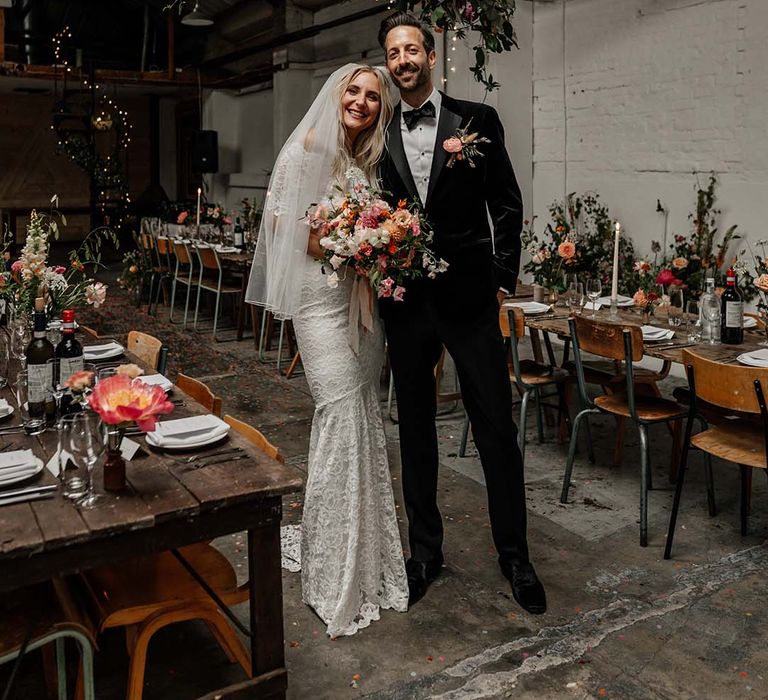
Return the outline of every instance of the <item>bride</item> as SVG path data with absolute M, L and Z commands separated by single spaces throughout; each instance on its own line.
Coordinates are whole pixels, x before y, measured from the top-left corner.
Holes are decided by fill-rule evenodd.
M 330 637 L 350 635 L 379 618 L 380 607 L 403 612 L 407 609 L 408 589 L 393 497 L 378 392 L 384 350 L 383 331 L 377 318 L 369 331 L 358 328 L 357 313 L 349 307 L 358 291 L 352 274 L 331 289 L 317 259 L 321 257 L 319 229 L 311 229 L 305 212 L 332 193 L 360 181 L 376 185 L 376 165 L 383 152 L 386 128 L 392 113 L 393 98 L 388 75 L 380 69 L 350 63 L 334 72 L 281 150 L 271 177 L 246 299 L 273 312 L 278 319 L 292 318 L 305 372 L 315 404 L 310 443 L 301 540 L 302 598 L 325 621 Z

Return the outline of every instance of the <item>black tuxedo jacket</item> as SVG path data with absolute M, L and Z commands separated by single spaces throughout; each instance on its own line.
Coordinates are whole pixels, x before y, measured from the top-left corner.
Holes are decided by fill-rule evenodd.
M 434 230 L 433 246 L 436 253 L 452 264 L 481 249 L 489 251 L 494 247 L 493 264 L 496 276 L 493 284 L 514 291 L 519 269 L 521 248 L 520 237 L 523 219 L 521 193 L 505 147 L 503 127 L 495 110 L 487 105 L 454 99 L 442 93 L 442 100 L 427 198 L 423 204 L 426 217 Z M 382 188 L 392 194 L 392 201 L 420 199 L 403 147 L 401 132 L 401 112 L 398 104 L 387 131 L 387 147 L 379 169 Z M 465 127 L 471 120 L 470 131 L 490 139 L 490 143 L 480 144 L 477 149 L 484 155 L 474 158 L 475 168 L 470 167 L 466 160 L 455 162 L 452 168 L 447 167 L 449 155 L 443 148 L 443 141 L 456 134 L 457 129 Z M 488 219 L 488 212 L 494 226 L 492 232 Z

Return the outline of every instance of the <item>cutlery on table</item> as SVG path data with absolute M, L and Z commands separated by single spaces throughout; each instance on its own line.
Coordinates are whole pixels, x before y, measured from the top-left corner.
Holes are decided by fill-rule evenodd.
M 233 455 L 244 452 L 243 448 L 239 447 L 229 447 L 231 448 L 222 449 L 211 453 L 201 454 L 197 454 L 184 458 L 177 457 L 167 452 L 163 452 L 163 456 L 181 464 L 190 464 L 199 462 L 229 454 L 233 454 Z
M 216 464 L 241 460 L 250 458 L 249 454 L 246 453 L 242 454 L 236 454 L 228 456 L 224 456 L 216 457 L 212 459 L 193 462 L 188 465 L 193 469 L 199 469 Z
M 0 500 L 11 497 L 15 497 L 40 492 L 55 492 L 58 488 L 58 484 L 50 484 L 46 485 L 39 485 L 26 487 L 9 491 L 0 491 Z

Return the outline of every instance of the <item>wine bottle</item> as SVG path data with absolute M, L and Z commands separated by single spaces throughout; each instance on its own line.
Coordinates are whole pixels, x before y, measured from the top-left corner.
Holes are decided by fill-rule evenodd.
M 237 248 L 243 248 L 243 229 L 240 222 L 240 217 L 236 217 L 236 222 L 234 228 L 234 246 Z
M 743 344 L 743 303 L 741 295 L 736 286 L 736 274 L 733 268 L 729 268 L 727 272 L 727 285 L 721 297 L 721 342 L 725 344 Z
M 52 394 L 49 401 L 49 392 L 52 387 L 52 376 L 53 366 L 47 361 L 54 357 L 54 347 L 46 336 L 47 323 L 45 311 L 45 300 L 39 296 L 35 301 L 34 326 L 33 337 L 26 349 L 26 356 L 28 379 L 28 391 L 29 413 L 31 417 L 38 417 L 50 414 L 55 414 L 55 406 L 47 406 L 48 402 L 53 404 Z
M 76 372 L 82 371 L 83 367 L 83 348 L 81 344 L 75 337 L 75 329 L 74 325 L 75 313 L 73 309 L 67 309 L 62 312 L 63 329 L 62 327 L 62 339 L 56 347 L 55 352 L 56 357 L 60 358 L 59 366 L 60 368 L 60 377 L 54 377 L 54 380 L 61 384 L 65 382 L 70 376 Z

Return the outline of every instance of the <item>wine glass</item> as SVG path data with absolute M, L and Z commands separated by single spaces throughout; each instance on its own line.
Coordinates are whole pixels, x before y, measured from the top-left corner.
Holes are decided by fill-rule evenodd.
M 596 301 L 600 298 L 602 291 L 602 285 L 600 280 L 596 278 L 588 280 L 586 290 L 588 297 L 592 303 L 592 313 L 591 317 L 592 319 L 596 318 Z
M 680 326 L 682 322 L 682 318 L 684 309 L 684 293 L 681 287 L 671 286 L 669 292 L 668 323 L 671 326 Z
M 584 287 L 582 283 L 578 282 L 571 282 L 568 287 L 566 298 L 566 302 L 568 306 L 570 313 L 574 315 L 580 315 L 582 311 L 585 299 L 584 294 Z
M 699 302 L 694 300 L 689 300 L 686 304 L 685 324 L 687 329 L 688 341 L 697 343 L 700 342 L 702 337 L 702 326 L 699 306 Z
M 69 434 L 69 448 L 72 455 L 79 467 L 84 466 L 87 471 L 89 480 L 88 490 L 84 497 L 76 502 L 80 507 L 88 509 L 93 507 L 102 497 L 94 493 L 93 478 L 93 471 L 96 464 L 105 449 L 104 435 L 100 421 L 96 414 L 86 411 L 71 416 L 72 424 Z
M 12 323 L 11 336 L 11 355 L 20 362 L 23 368 L 26 364 L 26 349 L 31 339 L 31 334 L 26 316 L 19 316 L 14 319 Z

